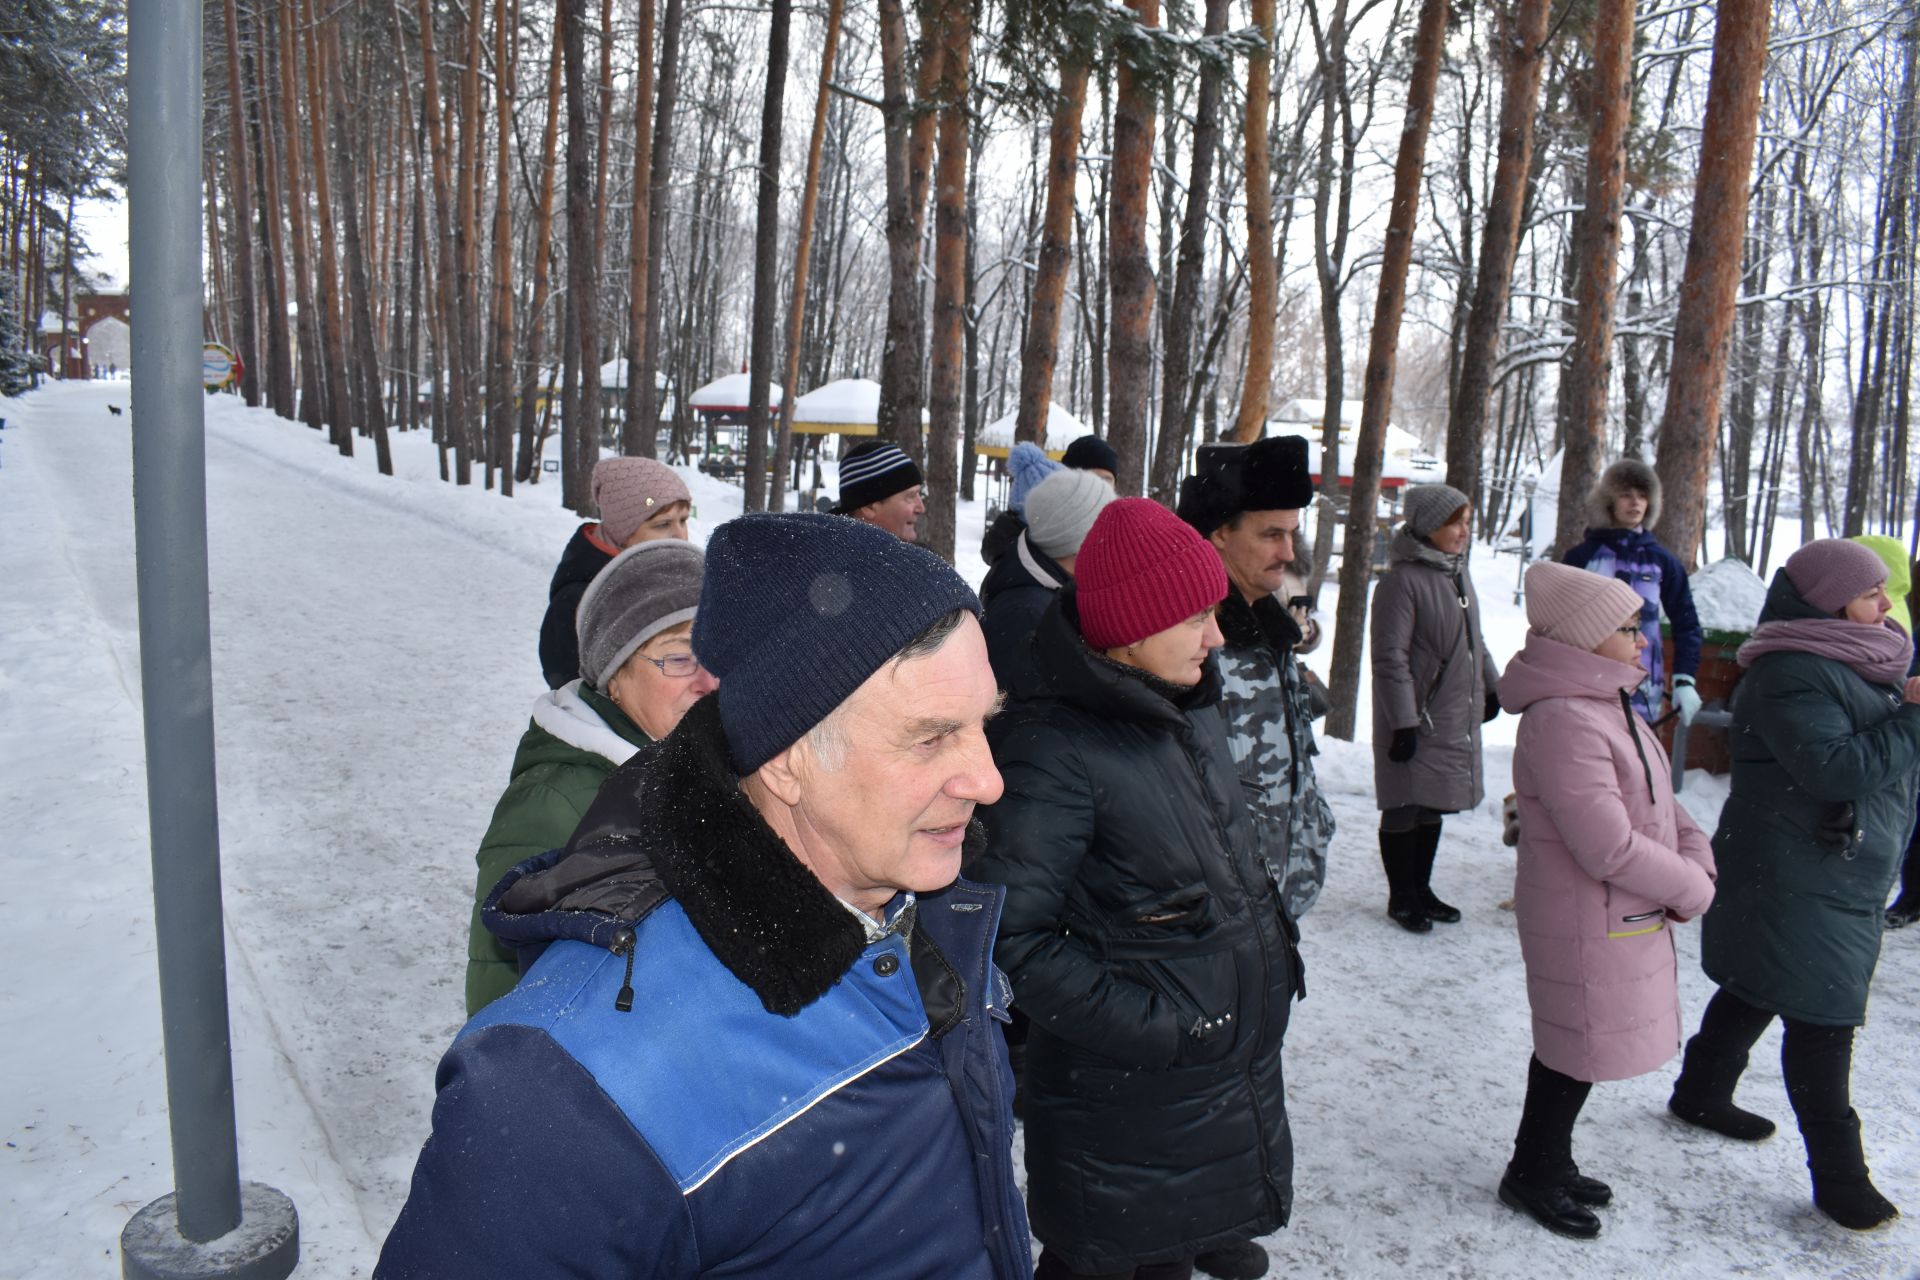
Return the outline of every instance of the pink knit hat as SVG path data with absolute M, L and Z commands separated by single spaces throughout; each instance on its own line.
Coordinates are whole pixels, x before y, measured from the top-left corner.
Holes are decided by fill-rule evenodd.
M 1837 614 L 1851 601 L 1888 579 L 1887 566 L 1871 548 L 1845 539 L 1822 539 L 1805 544 L 1785 561 L 1783 568 L 1796 591 L 1807 604 L 1823 613 Z
M 1545 637 L 1589 652 L 1640 613 L 1646 601 L 1624 581 L 1542 559 L 1527 568 L 1524 581 L 1526 618 L 1531 629 Z
M 599 461 L 592 474 L 591 497 L 600 512 L 605 539 L 617 547 L 623 547 L 645 520 L 658 511 L 677 502 L 690 502 L 690 491 L 676 471 L 655 460 L 642 457 L 620 457 Z
M 1083 638 L 1093 649 L 1108 649 L 1137 642 L 1217 604 L 1227 593 L 1228 582 L 1222 562 L 1211 544 L 1164 506 L 1145 498 L 1120 498 L 1104 506 L 1082 544 L 1075 567 L 1076 597 Z

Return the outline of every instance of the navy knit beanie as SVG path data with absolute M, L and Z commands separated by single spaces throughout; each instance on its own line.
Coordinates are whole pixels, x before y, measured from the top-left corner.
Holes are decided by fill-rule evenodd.
M 874 526 L 832 515 L 766 513 L 742 516 L 718 526 L 708 541 L 700 605 L 691 639 L 701 663 L 719 680 L 719 713 L 736 769 L 746 775 L 800 739 L 929 625 L 955 610 L 982 611 L 977 596 L 943 560 Z

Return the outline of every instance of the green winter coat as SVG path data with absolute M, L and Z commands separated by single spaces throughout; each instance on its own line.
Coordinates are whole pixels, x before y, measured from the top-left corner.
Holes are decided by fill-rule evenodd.
M 522 860 L 566 844 L 605 778 L 651 739 L 608 698 L 577 679 L 537 699 L 529 725 L 516 750 L 509 783 L 498 802 L 475 859 L 478 865 L 466 977 L 466 1003 L 469 1016 L 514 988 L 520 973 L 514 949 L 494 938 L 481 924 L 480 905 L 503 875 Z
M 1702 965 L 1709 978 L 1754 1006 L 1813 1024 L 1855 1026 L 1864 1023 L 1868 990 L 1881 945 L 1884 906 L 1914 823 L 1916 778 L 1920 771 L 1920 705 L 1905 704 L 1897 687 L 1870 683 L 1837 660 L 1800 652 L 1771 652 L 1756 658 L 1735 691 L 1732 707 L 1732 788 L 1712 842 L 1719 873 L 1714 903 L 1702 921 Z M 1800 598 L 1783 571 L 1775 575 L 1760 621 L 1824 617 Z

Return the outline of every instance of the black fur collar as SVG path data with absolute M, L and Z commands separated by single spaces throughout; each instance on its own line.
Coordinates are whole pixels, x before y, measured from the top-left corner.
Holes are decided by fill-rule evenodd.
M 1236 585 L 1230 583 L 1228 592 L 1219 609 L 1218 620 L 1226 645 L 1232 648 L 1244 648 L 1265 644 L 1281 654 L 1290 653 L 1304 636 L 1293 616 L 1277 595 L 1269 595 L 1249 604 Z
M 775 1014 L 792 1015 L 818 998 L 859 958 L 867 943 L 860 923 L 791 852 L 741 791 L 730 766 L 716 698 L 708 695 L 692 708 L 673 732 L 611 775 L 590 808 L 564 858 L 537 877 L 551 888 L 544 893 L 530 875 L 500 901 L 513 914 L 547 916 L 561 936 L 581 937 L 607 945 L 609 916 L 631 925 L 668 895 L 679 902 L 709 950 Z

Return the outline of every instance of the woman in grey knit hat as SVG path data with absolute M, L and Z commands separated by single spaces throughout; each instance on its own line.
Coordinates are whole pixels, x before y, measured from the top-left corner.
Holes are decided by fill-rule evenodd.
M 1471 539 L 1471 505 L 1465 493 L 1441 483 L 1410 487 L 1404 500 L 1405 520 L 1390 544 L 1391 567 L 1374 592 L 1370 629 L 1376 803 L 1381 811 L 1379 843 L 1389 889 L 1388 915 L 1410 932 L 1428 933 L 1434 922 L 1457 923 L 1461 913 L 1432 893 L 1430 882 L 1444 815 L 1472 808 L 1482 799 L 1481 724 L 1499 713 L 1494 687 L 1499 673 L 1484 645 L 1477 599 L 1467 571 L 1466 552 Z
M 705 554 L 686 540 L 666 539 L 641 542 L 615 556 L 589 583 L 575 614 L 579 658 L 578 677 L 538 697 L 514 757 L 509 778 L 475 858 L 478 864 L 466 983 L 469 1016 L 513 988 L 520 972 L 514 951 L 484 930 L 478 909 L 500 878 L 518 862 L 566 843 L 605 779 L 643 747 L 666 736 L 690 707 L 719 683 L 692 654 L 691 629 L 701 590 Z

